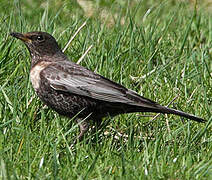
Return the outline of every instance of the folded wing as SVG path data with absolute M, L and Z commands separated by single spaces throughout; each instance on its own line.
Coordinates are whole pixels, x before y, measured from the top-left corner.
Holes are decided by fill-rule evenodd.
M 155 102 L 140 96 L 135 92 L 124 87 L 89 70 L 78 65 L 67 62 L 60 62 L 62 63 L 66 63 L 64 67 L 59 63 L 52 64 L 43 70 L 42 74 L 49 82 L 51 87 L 56 90 L 60 91 L 64 91 L 69 93 L 74 94 L 85 96 L 95 99 L 105 101 L 117 103 L 122 103 L 139 106 L 145 107 L 149 107 L 158 106 Z
M 61 91 L 82 96 L 84 96 L 95 99 L 115 103 L 122 103 L 139 107 L 141 112 L 154 112 L 161 113 L 174 114 L 188 118 L 194 120 L 198 122 L 205 122 L 205 120 L 190 114 L 177 110 L 162 106 L 155 102 L 145 98 L 139 95 L 135 92 L 124 87 L 123 86 L 103 77 L 83 67 L 69 61 L 64 61 L 60 62 L 56 62 L 51 64 L 41 71 L 40 75 L 48 81 L 51 87 L 57 91 Z

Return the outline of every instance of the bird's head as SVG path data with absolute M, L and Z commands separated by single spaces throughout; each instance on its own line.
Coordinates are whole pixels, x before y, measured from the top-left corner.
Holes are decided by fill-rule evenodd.
M 61 51 L 59 46 L 56 41 L 54 37 L 49 34 L 45 32 L 29 32 L 24 34 L 15 32 L 11 32 L 10 35 L 24 42 L 30 52 L 31 56 L 36 58 L 41 57 L 48 56 L 52 56 L 56 53 Z

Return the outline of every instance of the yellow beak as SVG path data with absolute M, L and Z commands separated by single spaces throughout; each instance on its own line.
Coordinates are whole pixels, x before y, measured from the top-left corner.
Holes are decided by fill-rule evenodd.
M 10 35 L 18 39 L 22 40 L 22 41 L 27 43 L 31 43 L 32 40 L 28 37 L 27 36 L 26 34 L 16 33 L 18 32 L 14 32 L 10 33 Z

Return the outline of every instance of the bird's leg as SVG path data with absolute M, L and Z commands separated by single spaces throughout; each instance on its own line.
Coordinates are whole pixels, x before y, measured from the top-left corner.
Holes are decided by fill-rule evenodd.
M 83 138 L 84 134 L 88 131 L 89 127 L 89 121 L 88 123 L 87 119 L 82 119 L 81 118 L 77 119 L 77 121 L 78 125 L 79 123 L 80 133 L 77 137 L 77 140 L 81 141 Z

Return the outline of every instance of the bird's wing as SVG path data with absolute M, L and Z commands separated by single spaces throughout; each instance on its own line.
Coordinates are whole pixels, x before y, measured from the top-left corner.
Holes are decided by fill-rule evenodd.
M 81 66 L 75 64 L 71 64 L 66 62 L 62 62 L 60 63 L 52 64 L 43 70 L 42 74 L 49 82 L 52 88 L 58 91 L 62 91 L 83 96 L 86 96 L 94 99 L 111 102 L 123 103 L 127 104 L 148 107 L 152 107 L 156 103 L 139 95 L 135 92 L 124 87 L 123 86 L 103 77 Z

